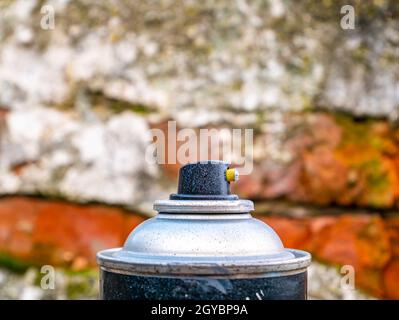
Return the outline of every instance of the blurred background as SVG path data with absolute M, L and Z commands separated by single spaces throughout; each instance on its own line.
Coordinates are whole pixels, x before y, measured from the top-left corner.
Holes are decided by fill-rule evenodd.
M 156 199 L 164 199 L 175 190 L 178 164 L 148 164 L 144 155 L 149 144 L 148 133 L 152 127 L 167 131 L 167 120 L 176 120 L 178 128 L 252 128 L 254 132 L 254 170 L 232 187 L 235 194 L 255 201 L 255 215 L 275 228 L 286 246 L 308 250 L 315 256 L 309 272 L 309 295 L 316 299 L 399 298 L 399 3 L 394 0 L 347 1 L 315 0 L 232 1 L 108 0 L 1 0 L 0 8 L 0 299 L 71 299 L 96 298 L 98 293 L 95 253 L 101 249 L 121 246 L 129 233 L 136 225 L 153 214 L 151 203 Z M 42 289 L 43 265 L 55 266 L 55 288 Z M 341 286 L 346 264 L 355 269 L 355 289 Z M 352 6 L 355 19 L 351 27 L 350 11 L 341 11 L 344 5 Z

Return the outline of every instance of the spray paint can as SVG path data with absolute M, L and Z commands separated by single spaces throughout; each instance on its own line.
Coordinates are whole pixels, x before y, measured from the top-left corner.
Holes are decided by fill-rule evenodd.
M 250 213 L 254 208 L 252 201 L 239 199 L 238 196 L 230 193 L 230 182 L 237 180 L 238 175 L 235 169 L 229 168 L 228 163 L 220 161 L 195 162 L 184 166 L 179 171 L 178 193 L 171 195 L 169 200 L 160 200 L 153 203 L 158 215 L 142 223 L 130 234 L 123 247 L 101 251 L 97 255 L 97 260 L 100 267 L 100 298 L 105 299 L 137 299 L 172 300 L 195 299 L 217 300 L 228 299 L 238 300 L 253 299 L 307 299 L 307 269 L 311 260 L 310 254 L 304 251 L 284 248 L 279 236 L 266 224 L 252 217 Z

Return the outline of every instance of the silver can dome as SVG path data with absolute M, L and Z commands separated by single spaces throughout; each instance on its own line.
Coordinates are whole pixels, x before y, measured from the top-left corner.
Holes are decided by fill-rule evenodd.
M 219 200 L 200 201 L 180 200 L 165 200 L 154 203 L 154 208 L 161 211 L 156 217 L 147 220 L 141 224 L 130 234 L 122 248 L 112 249 L 103 251 L 98 254 L 99 264 L 106 268 L 131 273 L 153 273 L 219 275 L 266 273 L 273 272 L 301 272 L 310 264 L 310 254 L 303 251 L 284 248 L 280 239 L 273 229 L 266 224 L 257 219 L 253 218 L 249 212 L 253 210 L 253 202 L 246 200 L 239 200 L 227 201 L 229 205 Z

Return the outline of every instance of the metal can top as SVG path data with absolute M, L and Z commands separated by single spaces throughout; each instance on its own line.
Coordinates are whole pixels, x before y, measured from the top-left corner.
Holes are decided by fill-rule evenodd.
M 155 217 L 145 221 L 132 232 L 126 241 L 123 248 L 112 249 L 100 252 L 97 257 L 101 268 L 115 272 L 131 274 L 196 275 L 207 275 L 235 277 L 241 277 L 245 275 L 255 276 L 259 274 L 282 274 L 303 272 L 310 263 L 311 258 L 309 253 L 299 250 L 285 249 L 279 237 L 268 225 L 253 217 L 247 212 L 229 214 L 223 213 L 200 214 L 180 213 L 160 213 Z
M 99 252 L 97 258 L 101 268 L 115 272 L 131 274 L 198 275 L 237 277 L 270 274 L 274 275 L 303 272 L 310 263 L 311 258 L 309 253 L 303 251 L 284 248 L 280 238 L 271 227 L 257 219 L 253 218 L 250 213 L 254 208 L 253 201 L 241 200 L 235 195 L 230 195 L 229 182 L 233 177 L 232 171 L 227 179 L 226 172 L 229 168 L 227 163 L 216 161 L 204 163 L 197 163 L 181 167 L 178 193 L 171 196 L 169 200 L 159 200 L 154 203 L 154 207 L 160 214 L 142 223 L 130 234 L 123 247 Z M 209 179 L 213 180 L 208 187 L 204 185 Z M 197 179 L 195 183 L 190 180 Z

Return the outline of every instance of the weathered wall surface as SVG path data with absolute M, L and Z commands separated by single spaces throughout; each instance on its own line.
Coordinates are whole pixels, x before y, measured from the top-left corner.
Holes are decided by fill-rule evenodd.
M 165 128 L 167 120 L 176 120 L 179 128 L 254 128 L 254 170 L 251 175 L 243 177 L 233 190 L 242 196 L 257 200 L 277 200 L 315 205 L 318 217 L 327 206 L 361 207 L 363 215 L 345 208 L 343 218 L 334 216 L 314 218 L 308 209 L 293 210 L 291 217 L 274 217 L 266 220 L 277 229 L 287 244 L 310 250 L 324 262 L 336 264 L 353 264 L 359 269 L 360 285 L 374 295 L 397 298 L 398 263 L 396 217 L 399 204 L 399 132 L 397 127 L 399 104 L 399 3 L 393 0 L 357 1 L 191 1 L 177 2 L 166 0 L 142 1 L 118 0 L 106 1 L 82 0 L 4 0 L 0 5 L 0 195 L 26 194 L 64 199 L 74 202 L 97 202 L 121 205 L 150 215 L 153 200 L 167 197 L 174 189 L 177 165 L 161 166 L 147 162 L 144 156 L 150 141 L 149 128 Z M 94 253 L 100 247 L 120 245 L 130 222 L 121 213 L 96 208 L 103 216 L 73 206 L 73 210 L 58 204 L 47 210 L 33 212 L 31 208 L 38 204 L 32 199 L 23 205 L 4 199 L 0 220 L 0 251 L 22 260 L 48 261 L 79 268 L 91 265 Z M 340 7 L 351 3 L 355 9 L 355 30 L 343 30 L 340 26 Z M 45 4 L 55 10 L 55 29 L 45 30 L 40 26 L 46 12 L 40 12 Z M 91 230 L 92 238 L 82 238 L 71 246 L 70 239 L 81 233 L 70 222 L 78 223 Z M 91 246 L 105 225 L 110 235 L 98 246 Z M 51 211 L 70 228 L 66 231 L 51 224 L 57 222 Z M 329 276 L 313 283 L 313 288 L 326 288 Z M 312 274 L 324 274 L 323 267 L 316 266 Z
M 283 138 L 287 131 L 283 117 L 287 112 L 319 109 L 343 110 L 356 115 L 380 116 L 396 120 L 398 105 L 398 5 L 396 1 L 354 2 L 357 17 L 355 30 L 343 30 L 340 26 L 340 9 L 344 2 L 283 1 L 229 2 L 206 2 L 189 1 L 177 4 L 172 1 L 143 2 L 139 1 L 39 1 L 2 1 L 0 23 L 0 104 L 2 108 L 0 146 L 1 193 L 38 193 L 82 201 L 99 201 L 137 206 L 168 193 L 157 189 L 160 174 L 157 167 L 145 163 L 141 155 L 148 143 L 146 132 L 149 125 L 169 118 L 176 119 L 181 127 L 194 127 L 219 124 L 230 127 L 249 127 L 269 136 L 266 143 L 257 143 L 255 153 L 258 163 L 268 159 L 279 165 L 292 159 L 285 149 Z M 51 4 L 55 10 L 55 30 L 43 30 L 40 23 L 44 15 L 40 11 L 44 4 Z
M 0 264 L 19 271 L 25 271 L 24 276 L 17 276 L 0 268 L 0 298 L 94 298 L 98 291 L 93 272 L 87 271 L 96 266 L 95 257 L 96 252 L 102 249 L 122 246 L 129 232 L 145 219 L 141 216 L 117 208 L 94 205 L 79 205 L 63 202 L 21 197 L 8 197 L 0 201 Z M 271 226 L 280 234 L 285 246 L 309 250 L 317 260 L 336 266 L 328 267 L 314 261 L 309 270 L 309 297 L 320 299 L 344 299 L 367 298 L 362 289 L 366 289 L 374 295 L 391 298 L 399 298 L 398 283 L 397 242 L 399 238 L 399 218 L 382 219 L 376 215 L 361 214 L 355 217 L 348 214 L 338 217 L 331 214 L 311 219 L 307 218 L 293 218 L 277 216 L 262 216 L 267 212 L 259 208 L 256 216 Z M 56 290 L 41 290 L 37 283 L 40 278 L 39 269 L 44 264 L 63 268 L 73 272 L 71 276 L 57 269 Z M 351 264 L 355 269 L 355 288 L 340 286 L 342 274 L 339 267 L 342 264 Z

